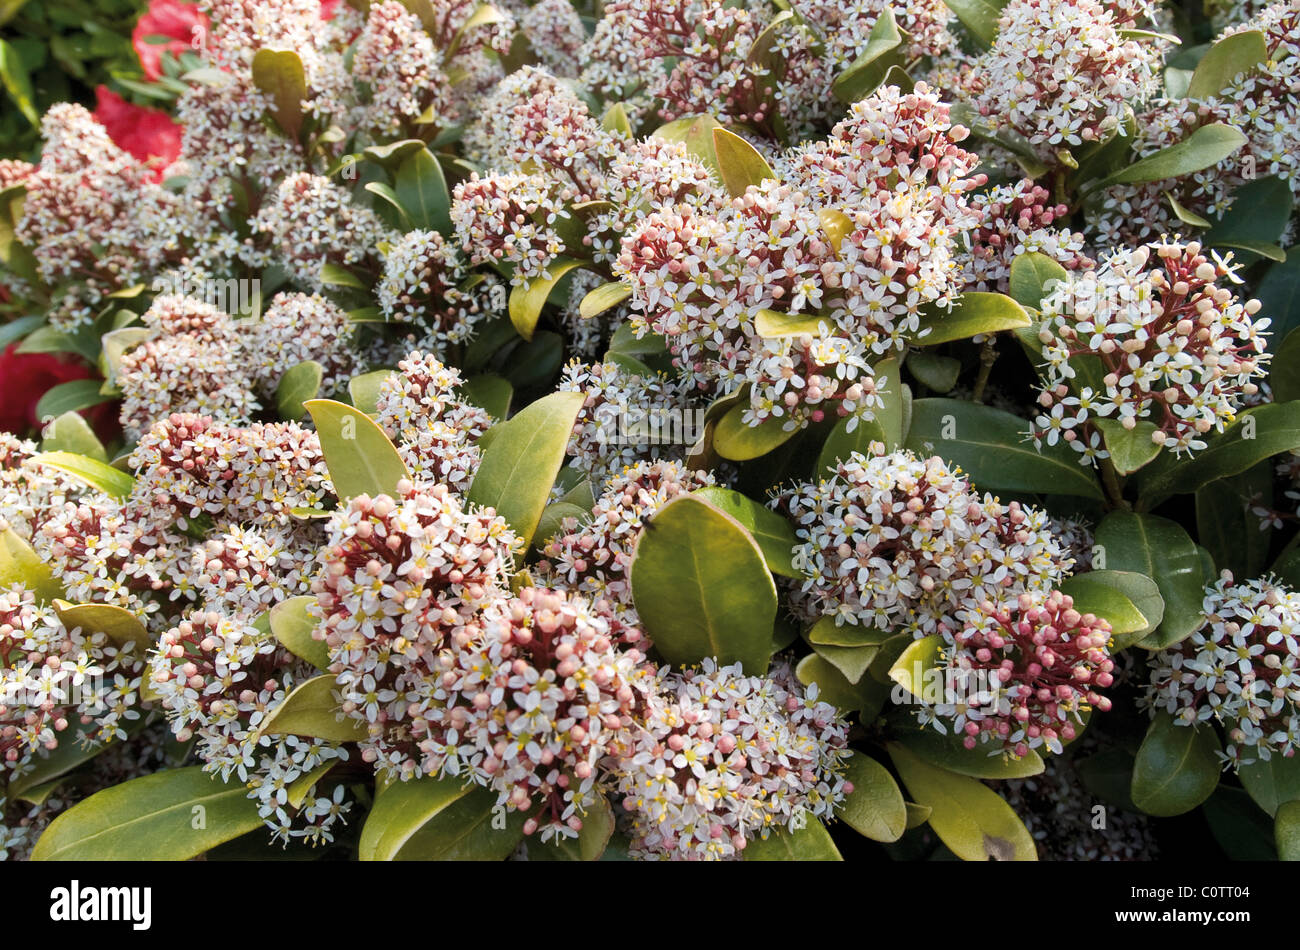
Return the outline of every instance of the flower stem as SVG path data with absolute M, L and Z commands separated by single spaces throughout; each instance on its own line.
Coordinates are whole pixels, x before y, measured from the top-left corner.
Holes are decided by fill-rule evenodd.
M 1125 510 L 1131 510 L 1131 505 L 1123 496 L 1116 471 L 1112 462 L 1109 458 L 1102 458 L 1099 463 L 1100 471 L 1104 488 L 1113 507 Z
M 991 372 L 992 368 L 998 357 L 996 346 L 996 336 L 991 334 L 985 339 L 980 355 L 980 369 L 974 386 L 973 399 L 975 403 L 982 403 L 984 394 Z

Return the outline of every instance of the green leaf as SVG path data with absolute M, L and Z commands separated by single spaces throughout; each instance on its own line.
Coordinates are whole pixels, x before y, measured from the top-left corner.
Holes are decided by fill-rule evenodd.
M 551 489 L 562 465 L 574 423 L 585 399 L 585 394 L 578 392 L 556 392 L 531 404 L 509 421 L 493 427 L 495 434 L 486 449 L 468 494 L 470 503 L 492 508 L 509 523 L 524 546 L 529 545 L 548 501 Z
M 1136 757 L 1131 788 L 1131 797 L 1136 806 L 1145 813 L 1159 817 L 1169 817 L 1190 811 L 1209 798 L 1219 783 L 1220 765 L 1217 755 L 1221 745 L 1212 727 L 1206 723 L 1199 726 L 1177 725 L 1168 713 L 1159 713 L 1152 721 Z
M 1176 217 L 1182 222 L 1198 228 L 1208 228 L 1212 226 L 1212 222 L 1186 208 L 1175 198 L 1171 192 L 1165 191 L 1165 197 Z
M 949 9 L 955 14 L 981 47 L 986 48 L 993 46 L 999 29 L 999 18 L 1007 0 L 944 0 Z
M 968 339 L 972 336 L 1028 327 L 1033 324 L 1027 312 L 1017 301 L 1003 294 L 971 291 L 962 294 L 948 311 L 935 307 L 924 308 L 920 329 L 910 341 L 919 346 L 931 346 L 953 341 Z
M 942 394 L 950 392 L 956 384 L 962 368 L 960 360 L 924 350 L 919 350 L 909 355 L 907 361 L 908 369 L 918 381 L 934 392 Z
M 705 164 L 721 180 L 722 178 L 712 132 L 722 124 L 711 116 L 703 115 L 682 117 L 666 124 L 654 132 L 651 136 L 670 142 L 681 142 L 685 144 L 688 152 Z
M 1211 832 L 1212 837 L 1230 861 L 1275 861 L 1277 856 L 1274 840 L 1274 824 L 1250 799 L 1241 789 L 1220 785 L 1201 808 L 1201 813 Z
M 315 639 L 312 634 L 318 623 L 309 613 L 307 608 L 317 600 L 314 596 L 307 595 L 288 599 L 270 608 L 268 621 L 270 629 L 281 646 L 323 672 L 327 671 L 330 664 L 329 649 L 323 641 Z
M 21 584 L 33 592 L 39 602 L 49 602 L 64 595 L 63 585 L 54 575 L 50 567 L 32 548 L 27 542 L 6 525 L 0 532 L 0 590 L 5 590 L 15 584 Z
M 308 680 L 295 687 L 281 703 L 273 708 L 259 726 L 258 733 L 264 735 L 294 735 L 318 738 L 335 742 L 351 742 L 367 738 L 367 729 L 359 720 L 341 713 L 337 699 L 335 676 L 321 675 Z
M 296 421 L 304 415 L 306 402 L 315 398 L 319 393 L 323 379 L 323 366 L 315 360 L 308 360 L 297 364 L 287 370 L 280 378 L 276 391 L 276 405 L 279 416 L 287 421 Z
M 451 200 L 445 177 L 439 162 L 427 148 L 421 148 L 405 158 L 398 167 L 395 177 L 394 189 L 401 206 L 412 226 L 418 229 L 434 230 L 446 235 L 451 232 L 450 208 Z
M 1153 423 L 1145 420 L 1138 420 L 1131 431 L 1114 419 L 1092 418 L 1092 422 L 1102 434 L 1116 472 L 1121 475 L 1128 475 L 1142 468 L 1154 460 L 1161 450 L 1161 446 L 1155 443 L 1150 436 L 1159 428 Z
M 936 634 L 915 641 L 907 646 L 889 670 L 889 677 L 919 701 L 928 702 L 928 681 L 934 682 L 935 671 L 942 668 L 943 639 Z
M 1230 207 L 1201 239 L 1205 246 L 1243 249 L 1256 252 L 1273 260 L 1284 261 L 1287 255 L 1275 245 L 1282 241 L 1291 217 L 1294 202 L 1290 186 L 1278 176 L 1269 176 L 1248 181 L 1235 190 Z M 1237 256 L 1243 264 L 1251 264 L 1257 259 L 1252 253 Z M 1265 309 L 1264 315 L 1274 317 Z
M 103 382 L 96 379 L 80 379 L 56 385 L 45 392 L 38 401 L 36 407 L 36 416 L 39 421 L 46 422 L 67 413 L 91 407 L 107 401 L 100 391 Z
M 1281 806 L 1278 810 L 1275 821 L 1275 843 L 1279 859 L 1285 861 L 1300 861 L 1300 802 L 1292 801 Z
M 262 826 L 257 806 L 242 783 L 223 784 L 196 766 L 159 772 L 112 786 L 93 795 L 59 815 L 42 834 L 31 854 L 34 861 L 127 861 L 131 860 L 184 861 Z
M 381 369 L 354 377 L 349 381 L 348 386 L 349 397 L 355 407 L 370 416 L 376 416 L 382 381 L 395 374 L 395 370 Z
M 1249 30 L 1228 35 L 1214 44 L 1198 63 L 1194 71 L 1185 95 L 1188 99 L 1206 99 L 1217 95 L 1230 87 L 1237 77 L 1250 73 L 1268 60 L 1269 56 L 1264 34 L 1258 30 Z
M 271 111 L 281 129 L 292 139 L 299 139 L 304 117 L 303 104 L 308 92 L 304 66 L 297 53 L 291 50 L 278 50 L 264 47 L 257 50 L 252 59 L 252 76 L 255 86 L 272 100 Z
M 797 428 L 787 430 L 783 428 L 785 421 L 784 417 L 773 417 L 756 426 L 747 425 L 743 420 L 743 415 L 749 407 L 747 400 L 731 407 L 718 421 L 713 432 L 713 447 L 721 457 L 734 461 L 746 461 L 763 456 L 785 443 L 799 433 Z
M 889 452 L 901 446 L 910 426 L 912 407 L 910 388 L 901 383 L 901 375 L 898 361 L 892 357 L 877 364 L 874 369 L 877 391 L 884 403 L 883 407 L 876 410 L 873 420 L 858 420 L 852 432 L 848 431 L 850 418 L 842 419 L 835 425 L 825 441 L 817 463 L 817 473 L 836 470 L 839 461 L 847 460 L 855 451 L 867 458 L 871 457 L 870 445 L 873 441 L 882 443 Z
M 865 754 L 858 752 L 849 760 L 845 775 L 854 788 L 844 799 L 837 816 L 867 838 L 883 842 L 897 841 L 906 829 L 907 818 L 906 805 L 898 785 L 885 767 Z
M 366 284 L 358 277 L 346 269 L 331 262 L 326 261 L 321 263 L 319 273 L 319 278 L 324 286 L 341 287 L 362 290 L 367 290 Z
M 114 498 L 123 499 L 131 494 L 136 480 L 130 475 L 95 459 L 62 451 L 40 453 L 32 459 L 34 464 L 47 465 L 73 476 L 93 488 L 97 489 Z
M 564 521 L 568 518 L 576 518 L 580 522 L 588 520 L 589 511 L 570 502 L 559 501 L 546 505 L 533 537 L 533 546 L 540 549 L 553 540 L 562 529 Z
M 940 839 L 961 859 L 970 861 L 999 860 L 1038 860 L 1033 838 L 1008 804 L 979 780 L 937 768 L 926 763 L 897 742 L 888 744 L 887 750 L 909 793 L 918 803 L 931 809 L 929 823 Z
M 607 282 L 597 287 L 585 295 L 579 305 L 580 316 L 584 319 L 591 319 L 608 310 L 619 305 L 631 296 L 633 288 L 622 282 Z
M 1279 754 L 1273 754 L 1268 761 L 1258 760 L 1238 768 L 1238 775 L 1246 791 L 1258 806 L 1270 816 L 1276 815 L 1280 807 L 1289 802 L 1300 801 L 1300 756 L 1285 757 Z
M 1102 188 L 1117 184 L 1136 184 L 1186 176 L 1217 164 L 1239 149 L 1247 140 L 1244 133 L 1226 124 L 1216 123 L 1200 127 L 1183 141 L 1137 161 L 1103 179 L 1095 188 Z
M 1130 598 L 1117 588 L 1097 579 L 1088 573 L 1069 578 L 1060 585 L 1061 591 L 1074 599 L 1075 609 L 1082 613 L 1091 613 L 1107 621 L 1111 626 L 1113 633 L 1120 636 L 1147 631 L 1152 625 Z
M 741 663 L 749 675 L 762 675 L 769 665 L 777 606 L 776 589 L 758 545 L 738 521 L 694 494 L 677 496 L 646 521 L 629 570 L 634 601 L 644 628 L 661 655 L 671 664 L 688 665 L 715 656 L 721 664 Z
M 84 635 L 104 634 L 119 649 L 131 647 L 142 654 L 146 647 L 152 646 L 153 641 L 144 625 L 136 615 L 125 609 L 114 605 L 89 603 L 83 604 L 73 604 L 57 599 L 52 603 L 60 619 L 68 630 L 79 628 Z
M 978 489 L 1019 493 L 1040 492 L 1102 499 L 1103 495 L 1092 469 L 1078 464 L 1078 454 L 1062 443 L 1038 450 L 1024 440 L 1029 424 L 1016 416 L 990 407 L 954 399 L 933 398 L 918 400 L 912 404 L 912 420 L 905 446 L 920 455 L 938 455 L 959 465 Z
M 509 316 L 517 332 L 526 340 L 532 340 L 542 309 L 551 293 L 562 278 L 569 272 L 584 265 L 583 261 L 562 258 L 558 258 L 547 264 L 546 273 L 550 276 L 539 276 L 512 289 L 508 301 Z
M 374 804 L 362 827 L 357 854 L 362 861 L 415 860 L 502 860 L 510 854 L 521 839 L 526 815 L 520 812 L 510 812 L 500 830 L 492 827 L 497 793 L 481 787 L 467 786 L 455 776 L 442 779 L 425 778 L 408 781 L 395 781 L 378 789 Z
M 469 378 L 460 388 L 460 395 L 466 401 L 485 410 L 495 419 L 502 420 L 507 418 L 514 392 L 511 382 L 502 377 L 491 374 L 484 374 Z
M 1257 577 L 1267 565 L 1271 538 L 1269 531 L 1261 530 L 1260 519 L 1250 511 L 1252 500 L 1269 508 L 1273 502 L 1273 465 L 1271 461 L 1264 461 L 1241 473 L 1204 486 L 1196 491 L 1196 520 L 1198 541 L 1211 552 L 1217 568 L 1230 570 L 1238 577 Z
M 1146 620 L 1146 626 L 1125 634 L 1113 634 L 1112 639 L 1112 653 L 1134 644 L 1156 629 L 1163 620 L 1165 607 L 1163 597 L 1155 580 L 1145 574 L 1129 571 L 1098 569 L 1068 579 L 1064 584 L 1074 584 L 1079 593 L 1087 595 L 1091 585 L 1103 585 L 1114 589 L 1127 598 Z M 1083 612 L 1090 611 L 1104 617 L 1094 604 L 1089 604 L 1086 595 L 1081 608 L 1076 597 L 1076 608 Z M 1075 596 L 1074 592 L 1062 586 L 1065 592 Z
M 1189 493 L 1221 478 L 1242 472 L 1265 459 L 1300 447 L 1300 402 L 1274 403 L 1247 410 L 1222 434 L 1207 438 L 1207 447 L 1188 459 L 1176 460 L 1169 456 L 1143 470 L 1136 478 L 1142 506 L 1148 509 L 1173 494 Z
M 85 419 L 76 411 L 69 411 L 58 416 L 43 429 L 42 450 L 46 452 L 67 452 L 87 457 L 100 462 L 108 463 L 106 450 Z
M 802 336 L 820 337 L 826 335 L 833 323 L 829 318 L 822 316 L 810 316 L 784 313 L 769 309 L 760 309 L 755 317 L 755 331 L 764 338 L 782 338 Z
M 401 163 L 412 155 L 426 148 L 426 143 L 420 139 L 405 139 L 379 146 L 371 146 L 364 149 L 362 153 L 365 158 L 378 164 L 391 171 L 399 167 Z
M 974 778 L 999 780 L 1029 777 L 1043 773 L 1045 766 L 1042 757 L 1032 749 L 1023 757 L 1017 758 L 987 745 L 978 745 L 973 749 L 966 749 L 958 735 L 942 735 L 931 727 L 899 732 L 898 742 L 919 759 L 937 768 Z
M 885 6 L 873 25 L 865 45 L 855 60 L 836 77 L 832 84 L 832 92 L 842 103 L 851 104 L 871 94 L 883 82 L 888 71 L 893 67 L 902 67 L 906 61 L 901 48 L 905 39 L 898 27 L 891 7 Z
M 306 401 L 305 406 L 317 428 L 327 467 L 336 492 L 341 501 L 364 494 L 396 496 L 398 483 L 411 476 L 394 446 L 377 424 L 357 408 L 333 400 L 315 399 Z
M 616 102 L 608 108 L 602 117 L 601 128 L 606 131 L 621 133 L 631 138 L 635 134 L 625 108 L 622 103 Z
M 868 722 L 875 719 L 887 698 L 887 690 L 869 676 L 861 675 L 853 682 L 829 660 L 817 653 L 812 653 L 800 660 L 796 667 L 796 678 L 807 687 L 816 684 L 818 689 L 818 699 L 831 704 L 845 714 L 859 711 L 861 721 Z M 860 648 L 861 651 L 874 653 L 874 648 Z
M 781 828 L 774 830 L 766 839 L 756 838 L 749 841 L 743 852 L 743 860 L 751 861 L 843 861 L 831 837 L 821 822 L 815 819 L 808 819 L 804 827 L 794 832 Z
M 735 491 L 719 487 L 706 487 L 694 491 L 695 495 L 704 499 L 739 522 L 757 543 L 761 551 L 765 562 L 772 573 L 794 578 L 802 577 L 792 565 L 793 550 L 797 543 L 793 527 L 785 517 Z
M 529 842 L 528 861 L 594 861 L 599 859 L 604 852 L 614 831 L 615 824 L 613 811 L 607 798 L 599 793 L 596 803 L 581 819 L 583 823 L 577 837 L 555 838 L 549 843 Z
M 1262 303 L 1261 313 L 1268 315 L 1272 321 L 1271 330 L 1273 334 L 1272 341 L 1285 340 L 1296 329 L 1300 329 L 1300 255 L 1293 255 L 1288 261 L 1271 265 L 1260 281 L 1255 295 Z M 1276 364 L 1271 371 L 1277 373 Z
M 712 132 L 719 170 L 724 186 L 733 197 L 743 196 L 750 185 L 759 185 L 766 179 L 775 178 L 775 174 L 762 156 L 749 142 L 725 128 L 715 127 Z
M 22 114 L 33 127 L 40 128 L 40 117 L 35 106 L 30 76 L 14 46 L 0 38 L 0 78 L 10 98 Z
M 1135 572 L 1151 578 L 1157 585 L 1164 602 L 1164 614 L 1158 629 L 1139 645 L 1159 650 L 1180 641 L 1198 629 L 1203 621 L 1202 608 L 1204 579 L 1197 547 L 1185 530 L 1175 522 L 1155 516 L 1115 510 L 1105 518 L 1096 531 L 1096 543 L 1104 553 L 1105 568 L 1114 570 Z
M 834 616 L 824 616 L 817 621 L 807 634 L 809 642 L 817 646 L 832 646 L 847 647 L 880 646 L 884 641 L 898 635 L 891 631 L 852 623 L 836 624 Z M 853 682 L 858 678 L 854 675 Z

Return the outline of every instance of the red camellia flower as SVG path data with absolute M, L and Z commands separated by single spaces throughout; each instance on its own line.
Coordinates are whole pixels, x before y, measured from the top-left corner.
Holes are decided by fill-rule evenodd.
M 93 115 L 104 127 L 116 144 L 142 162 L 152 161 L 160 180 L 164 170 L 176 160 L 180 153 L 183 128 L 164 111 L 136 105 L 128 102 L 102 84 L 96 89 L 97 105 Z
M 190 48 L 196 33 L 206 34 L 209 21 L 205 13 L 195 4 L 171 0 L 151 0 L 148 8 L 139 20 L 132 34 L 133 46 L 141 62 L 146 78 L 154 82 L 161 77 L 161 59 L 165 50 L 177 55 Z M 169 43 L 149 42 L 148 37 L 169 37 Z
M 0 355 L 0 431 L 21 435 L 40 424 L 36 414 L 37 403 L 48 390 L 59 384 L 92 376 L 90 369 L 82 362 L 48 353 L 18 353 L 16 343 L 8 346 Z M 91 419 L 92 424 L 99 420 Z

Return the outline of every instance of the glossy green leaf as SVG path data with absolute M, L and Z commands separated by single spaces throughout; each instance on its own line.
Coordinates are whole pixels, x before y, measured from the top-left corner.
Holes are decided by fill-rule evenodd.
M 514 393 L 513 386 L 505 378 L 490 374 L 484 374 L 469 378 L 460 388 L 460 394 L 466 401 L 487 411 L 494 419 L 503 420 L 507 418 Z
M 1225 36 L 1213 45 L 1197 64 L 1185 94 L 1188 99 L 1204 99 L 1215 96 L 1229 87 L 1237 77 L 1250 73 L 1268 60 L 1268 51 L 1263 33 L 1258 30 L 1246 30 Z
M 104 463 L 108 462 L 106 450 L 83 416 L 73 410 L 58 416 L 43 429 L 41 447 L 44 452 L 65 452 L 86 457 Z
M 0 531 L 0 590 L 5 590 L 15 584 L 21 584 L 33 592 L 38 601 L 49 602 L 64 595 L 63 585 L 54 575 L 49 565 L 12 528 L 5 525 Z
M 281 377 L 277 386 L 275 397 L 278 416 L 283 419 L 293 421 L 300 419 L 306 411 L 305 403 L 319 394 L 323 379 L 323 367 L 318 361 L 308 360 L 297 364 L 287 370 Z
M 1102 491 L 1091 468 L 1079 465 L 1078 454 L 1065 445 L 1045 446 L 1040 451 L 1024 439 L 1030 423 L 1009 413 L 986 406 L 954 399 L 933 398 L 914 401 L 911 426 L 905 443 L 906 447 L 921 455 L 937 455 L 960 466 L 976 487 L 982 490 L 1021 493 L 1040 492 L 1101 499 Z
M 295 687 L 280 704 L 272 709 L 258 728 L 259 733 L 266 735 L 294 735 L 318 738 L 336 742 L 349 742 L 364 739 L 367 735 L 366 726 L 357 719 L 340 713 L 335 678 L 331 675 L 321 675 L 306 681 Z
M 32 859 L 68 861 L 188 860 L 218 845 L 263 826 L 256 805 L 241 782 L 222 783 L 197 766 L 163 771 L 117 784 L 93 795 L 59 815 L 44 831 L 33 850 Z
M 1146 625 L 1128 633 L 1112 635 L 1112 651 L 1118 651 L 1134 644 L 1156 629 L 1164 618 L 1164 601 L 1157 584 L 1151 577 L 1139 572 L 1099 569 L 1071 577 L 1061 587 L 1073 596 L 1075 592 L 1066 588 L 1065 584 L 1073 584 L 1076 590 L 1086 595 L 1090 585 L 1104 585 L 1116 590 L 1127 598 L 1146 620 Z M 1102 615 L 1085 597 L 1082 608 L 1077 601 L 1075 606 L 1082 611 L 1089 611 Z
M 970 861 L 1001 860 L 1038 860 L 1032 836 L 1008 804 L 981 781 L 929 765 L 898 743 L 889 743 L 887 750 L 909 793 L 918 803 L 930 808 L 929 824 L 942 841 L 961 859 Z
M 519 335 L 526 340 L 532 340 L 543 308 L 549 296 L 561 279 L 572 270 L 583 266 L 583 261 L 558 258 L 547 265 L 546 275 L 533 278 L 526 283 L 514 287 L 509 295 L 508 308 L 511 321 Z
M 326 261 L 321 263 L 319 271 L 319 279 L 323 285 L 331 287 L 342 287 L 360 290 L 366 290 L 366 284 L 357 276 L 341 266 Z
M 879 646 L 886 640 L 897 635 L 892 631 L 851 623 L 836 624 L 834 617 L 821 617 L 808 632 L 807 637 L 810 643 L 821 646 L 859 647 L 866 646 Z
M 841 646 L 821 644 L 813 644 L 813 648 L 817 656 L 836 670 L 853 689 L 856 694 L 859 687 L 871 687 L 864 675 L 875 661 L 881 650 L 880 645 Z M 874 691 L 867 694 L 868 699 L 875 695 Z
M 1258 806 L 1270 816 L 1274 816 L 1281 806 L 1289 802 L 1300 801 L 1300 756 L 1286 757 L 1275 753 L 1266 761 L 1257 759 L 1250 764 L 1240 766 L 1237 773 L 1246 791 Z
M 382 381 L 395 374 L 395 370 L 381 369 L 354 377 L 349 381 L 348 386 L 349 397 L 356 408 L 369 415 L 374 416 L 377 412 L 378 401 L 380 396 Z
M 771 635 L 777 611 L 776 589 L 758 545 L 738 521 L 696 495 L 680 495 L 658 510 L 646 523 L 629 570 L 635 604 L 644 628 L 660 654 L 671 664 L 688 665 L 715 656 L 722 665 L 738 662 L 753 676 L 767 671 L 772 647 Z
M 1248 140 L 1241 131 L 1225 124 L 1215 123 L 1200 127 L 1185 140 L 1131 164 L 1108 176 L 1096 187 L 1106 187 L 1116 184 L 1135 184 L 1185 176 L 1215 165 L 1238 150 Z
M 45 391 L 38 401 L 35 410 L 37 419 L 42 422 L 46 422 L 64 414 L 91 407 L 106 401 L 106 397 L 100 393 L 102 382 L 96 379 L 79 379 L 56 385 Z
M 414 152 L 402 161 L 397 170 L 394 182 L 394 190 L 407 217 L 413 227 L 419 229 L 433 230 L 445 235 L 451 233 L 450 207 L 451 197 L 441 165 L 428 149 L 424 148 Z
M 1045 766 L 1042 757 L 1031 748 L 1024 757 L 1016 758 L 995 748 L 993 744 L 978 745 L 973 749 L 966 749 L 959 736 L 941 734 L 931 727 L 899 732 L 898 742 L 920 760 L 938 768 L 974 778 L 999 780 L 1029 777 L 1043 773 Z
M 743 420 L 744 413 L 750 408 L 747 400 L 733 406 L 718 421 L 713 432 L 713 447 L 721 457 L 734 461 L 746 461 L 763 456 L 785 443 L 798 434 L 798 428 L 784 429 L 785 417 L 773 417 L 756 426 L 747 425 Z
M 1196 546 L 1185 530 L 1175 522 L 1156 516 L 1117 511 L 1106 517 L 1096 530 L 1095 541 L 1104 554 L 1105 567 L 1112 570 L 1130 571 L 1145 575 L 1157 584 L 1164 602 L 1164 614 L 1160 625 L 1154 633 L 1141 643 L 1142 647 L 1162 648 L 1181 641 L 1201 626 L 1204 576 Z
M 1089 572 L 1066 579 L 1060 586 L 1061 591 L 1073 598 L 1075 609 L 1082 613 L 1091 613 L 1107 621 L 1115 635 L 1133 634 L 1148 630 L 1152 625 L 1130 598 L 1117 588 L 1095 578 Z
M 652 136 L 666 141 L 684 143 L 689 153 L 702 162 L 721 180 L 721 173 L 713 137 L 713 130 L 720 127 L 720 122 L 708 115 L 685 116 L 666 124 L 654 132 Z
M 781 338 L 803 336 L 820 337 L 825 335 L 835 326 L 829 317 L 789 314 L 769 309 L 762 309 L 755 315 L 755 331 L 764 338 Z
M 792 560 L 793 550 L 797 543 L 793 527 L 785 517 L 738 492 L 720 487 L 711 486 L 696 490 L 693 494 L 704 499 L 739 522 L 750 534 L 759 546 L 765 562 L 772 573 L 794 578 L 802 576 L 793 567 Z
M 999 18 L 1007 0 L 943 0 L 980 45 L 985 48 L 992 47 L 999 29 Z
M 1196 514 L 1197 538 L 1211 553 L 1217 569 L 1228 569 L 1241 578 L 1258 577 L 1267 564 L 1271 539 L 1269 530 L 1261 530 L 1260 518 L 1250 510 L 1255 503 L 1271 508 L 1273 501 L 1273 462 L 1266 459 L 1242 473 L 1210 483 L 1196 491 Z
M 562 465 L 574 423 L 585 399 L 585 393 L 557 392 L 531 404 L 508 421 L 493 427 L 494 436 L 484 452 L 468 494 L 470 503 L 492 508 L 509 523 L 524 546 L 530 544 L 548 500 L 553 485 Z
M 930 346 L 970 338 L 977 335 L 1028 327 L 1033 323 L 1023 306 L 1009 296 L 997 293 L 971 291 L 962 294 L 949 310 L 933 307 L 925 308 L 921 316 L 920 329 L 911 339 L 918 346 Z
M 579 305 L 580 316 L 584 319 L 590 319 L 621 304 L 631 296 L 632 288 L 624 282 L 607 282 L 597 287 L 585 295 Z
M 883 407 L 876 410 L 872 420 L 856 420 L 853 430 L 849 432 L 850 418 L 842 419 L 833 427 L 824 444 L 818 459 L 817 470 L 819 474 L 836 470 L 838 461 L 847 460 L 855 451 L 867 458 L 871 457 L 871 442 L 881 442 L 889 452 L 901 446 L 911 423 L 912 405 L 910 388 L 901 383 L 901 375 L 898 360 L 891 358 L 878 363 L 874 369 L 877 391 L 884 403 Z
M 943 639 L 936 634 L 912 642 L 902 653 L 889 670 L 889 677 L 919 701 L 928 702 L 928 692 L 935 681 L 935 674 L 942 666 Z
M 961 361 L 955 358 L 944 356 L 925 350 L 920 350 L 908 355 L 907 368 L 918 381 L 935 393 L 945 394 L 951 391 L 956 384 L 962 368 Z
M 621 133 L 629 137 L 635 134 L 625 108 L 622 103 L 616 102 L 608 108 L 602 117 L 601 126 L 603 130 Z
M 128 497 L 134 488 L 135 480 L 132 476 L 95 459 L 62 451 L 42 452 L 33 458 L 33 463 L 48 466 L 71 475 L 91 487 L 97 489 L 114 498 L 122 499 Z
M 374 497 L 381 494 L 396 496 L 398 483 L 411 476 L 393 444 L 375 422 L 355 407 L 331 400 L 315 399 L 306 402 L 305 406 L 316 426 L 328 470 L 338 497 L 343 501 L 364 494 Z
M 725 128 L 717 127 L 712 132 L 719 170 L 724 186 L 733 197 L 743 196 L 750 185 L 759 185 L 766 179 L 775 178 L 774 173 L 762 155 L 746 140 Z
M 255 52 L 252 62 L 252 76 L 254 85 L 272 100 L 271 111 L 281 129 L 292 139 L 298 139 L 304 119 L 303 104 L 308 92 L 306 77 L 303 63 L 297 53 L 291 50 L 279 50 L 263 47 Z
M 594 861 L 600 859 L 610 841 L 615 826 L 613 810 L 607 798 L 599 793 L 596 803 L 581 818 L 583 824 L 576 838 L 553 838 L 550 843 L 544 844 L 539 841 L 530 841 L 528 847 L 528 861 Z
M 1285 861 L 1300 861 L 1300 802 L 1294 801 L 1285 804 L 1279 808 L 1275 820 L 1275 844 L 1279 859 Z
M 362 828 L 358 848 L 359 860 L 504 860 L 521 840 L 525 813 L 512 812 L 497 819 L 494 813 L 497 794 L 486 788 L 465 785 L 461 779 L 449 777 L 444 779 L 429 778 L 393 782 L 377 790 L 374 804 Z
M 308 595 L 288 599 L 270 608 L 268 621 L 270 629 L 279 643 L 296 656 L 308 662 L 323 672 L 327 671 L 330 664 L 328 647 L 323 641 L 315 639 L 312 634 L 319 622 L 309 614 L 308 608 L 316 601 L 316 597 Z
M 533 545 L 541 549 L 559 534 L 563 529 L 563 525 L 566 519 L 574 518 L 580 521 L 586 520 L 590 512 L 570 502 L 559 501 L 546 505 L 533 538 Z
M 1105 445 L 1117 473 L 1121 475 L 1128 475 L 1151 463 L 1161 451 L 1161 447 L 1153 441 L 1151 436 L 1158 428 L 1154 423 L 1144 420 L 1138 421 L 1132 430 L 1127 429 L 1120 423 L 1112 419 L 1092 418 L 1092 422 L 1100 431 L 1105 441 Z
M 783 828 L 775 830 L 765 839 L 755 838 L 749 841 L 743 852 L 743 860 L 748 861 L 839 861 L 843 860 L 823 824 L 816 819 L 808 818 L 804 827 L 792 832 Z
M 1294 199 L 1288 183 L 1275 174 L 1245 182 L 1232 194 L 1232 204 L 1201 239 L 1204 246 L 1244 250 L 1248 253 L 1233 255 L 1243 264 L 1253 264 L 1257 258 L 1254 252 L 1275 261 L 1285 260 L 1287 254 L 1275 245 L 1283 240 L 1293 211 Z M 1273 316 L 1264 310 L 1264 316 Z
M 836 815 L 865 837 L 882 842 L 897 841 L 906 829 L 907 819 L 906 805 L 902 793 L 889 771 L 881 763 L 858 751 L 849 761 L 845 775 L 854 788 L 845 798 Z
M 1177 725 L 1169 714 L 1161 712 L 1153 719 L 1136 757 L 1131 788 L 1131 797 L 1136 806 L 1144 812 L 1157 817 L 1167 817 L 1186 813 L 1208 799 L 1218 785 L 1221 767 L 1217 755 L 1220 745 L 1212 727 L 1204 722 L 1198 726 Z
M 884 80 L 887 73 L 892 67 L 906 65 L 904 38 L 897 25 L 891 7 L 886 5 L 875 21 L 865 44 L 855 59 L 832 82 L 832 92 L 842 103 L 851 104 L 871 94 Z
M 53 604 L 60 619 L 68 630 L 79 628 L 85 636 L 104 634 L 113 645 L 122 649 L 133 647 L 138 652 L 143 653 L 145 649 L 152 646 L 153 640 L 144 625 L 136 615 L 125 609 L 114 605 L 90 603 L 72 604 L 62 600 L 55 600 Z
M 426 148 L 426 143 L 420 139 L 405 139 L 382 145 L 366 147 L 362 153 L 365 158 L 378 164 L 389 170 L 395 169 L 406 159 L 412 155 Z
M 12 102 L 33 127 L 40 127 L 40 116 L 35 105 L 30 75 L 15 47 L 5 40 L 0 38 L 0 80 Z

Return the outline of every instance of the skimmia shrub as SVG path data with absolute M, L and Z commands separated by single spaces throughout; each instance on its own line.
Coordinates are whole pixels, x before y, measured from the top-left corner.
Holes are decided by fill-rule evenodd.
M 289 857 L 536 860 L 1137 859 L 1199 855 L 1300 857 L 1300 514 L 1300 261 L 1294 259 L 1300 0 L 1200 5 L 1177 2 L 864 0 L 449 0 L 323 4 L 315 0 L 156 0 L 140 27 L 140 80 L 123 73 L 96 111 L 65 101 L 38 115 L 40 153 L 0 162 L 0 396 L 42 425 L 0 435 L 0 858 Z M 224 800 L 200 831 L 188 827 L 192 802 Z M 133 126 L 124 94 L 166 109 Z

